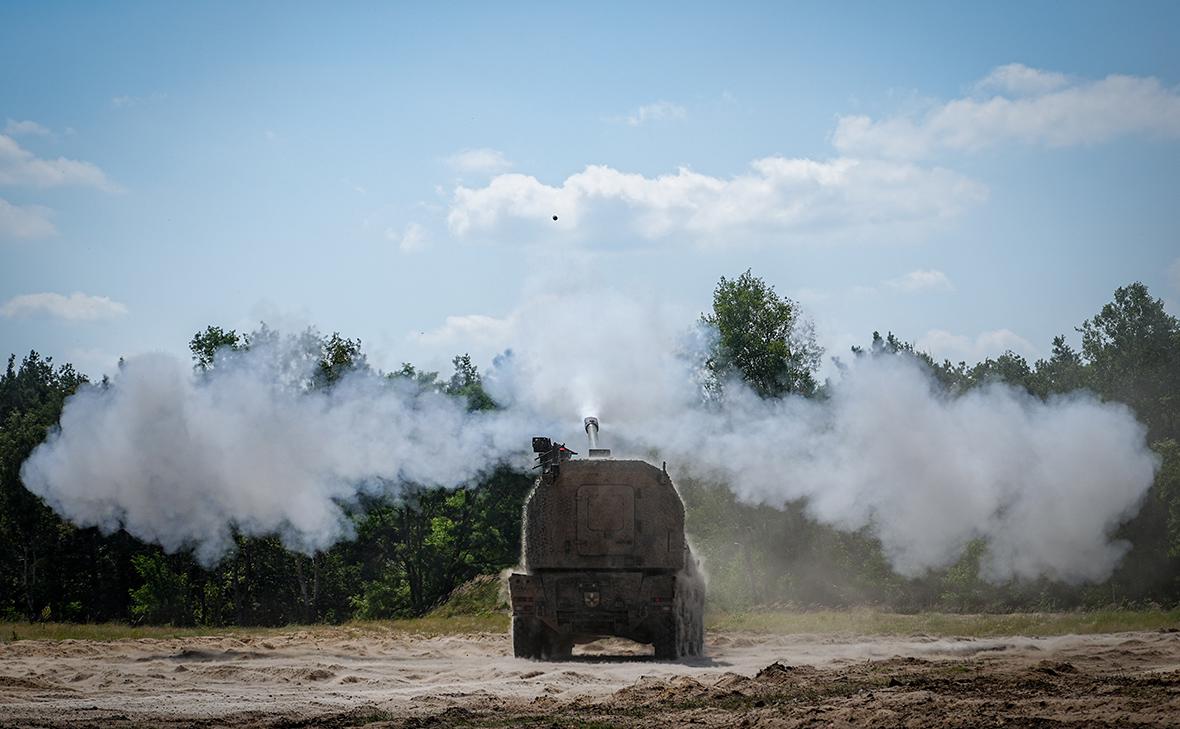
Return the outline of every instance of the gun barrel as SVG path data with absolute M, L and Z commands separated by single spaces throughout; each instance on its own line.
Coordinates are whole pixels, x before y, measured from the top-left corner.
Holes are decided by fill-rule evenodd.
M 589 441 L 589 447 L 592 449 L 598 449 L 599 420 L 595 417 L 591 416 L 584 419 L 584 425 Z

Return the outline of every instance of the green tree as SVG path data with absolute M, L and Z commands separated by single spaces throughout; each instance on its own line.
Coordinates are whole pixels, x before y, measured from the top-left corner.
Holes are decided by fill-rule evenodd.
M 410 363 L 403 363 L 400 369 L 387 375 L 389 379 L 405 379 L 415 383 L 421 391 L 438 391 L 443 388 L 439 381 L 439 373 L 435 371 L 430 371 L 420 370 Z
M 132 559 L 132 565 L 143 583 L 131 591 L 131 613 L 137 621 L 152 624 L 191 625 L 193 616 L 189 608 L 189 583 L 187 574 L 173 570 L 167 556 L 158 551 L 135 555 Z
M 189 343 L 189 348 L 192 353 L 195 368 L 203 371 L 211 369 L 214 365 L 217 353 L 220 349 L 227 348 L 234 351 L 246 348 L 249 342 L 248 337 L 239 334 L 233 329 L 228 330 L 213 326 L 207 326 L 205 330 L 194 335 Z
M 1149 428 L 1149 440 L 1180 439 L 1180 325 L 1175 318 L 1167 313 L 1161 300 L 1150 296 L 1146 286 L 1137 282 L 1116 290 L 1113 301 L 1105 305 L 1097 315 L 1082 325 L 1082 353 L 1089 366 L 1089 384 L 1103 396 L 1130 405 Z
M 1043 397 L 1052 394 L 1061 394 L 1085 388 L 1086 383 L 1086 368 L 1081 355 L 1067 343 L 1064 336 L 1059 335 L 1053 339 L 1051 357 L 1047 360 L 1038 360 L 1035 365 L 1032 380 L 1034 392 Z
M 408 486 L 398 500 L 379 499 L 366 505 L 365 516 L 358 525 L 358 543 L 365 545 L 364 588 L 354 601 L 359 617 L 380 618 L 421 615 L 439 603 L 459 585 L 477 575 L 497 572 L 519 560 L 521 509 L 533 480 L 528 476 L 501 467 L 476 484 L 452 490 Z
M 367 369 L 368 365 L 361 346 L 361 340 L 344 338 L 337 331 L 327 338 L 321 338 L 320 357 L 316 373 L 316 385 L 320 387 L 329 387 L 339 381 L 345 374 L 354 371 Z
M 446 392 L 453 396 L 462 398 L 467 402 L 469 410 L 490 410 L 496 408 L 496 404 L 483 388 L 481 377 L 469 354 L 465 354 L 453 357 L 453 363 L 455 370 L 446 388 Z
M 790 393 L 810 395 L 816 391 L 816 375 L 822 351 L 816 343 L 813 328 L 802 316 L 796 303 L 777 294 L 773 287 L 748 270 L 736 279 L 721 278 L 714 291 L 712 312 L 701 316 L 701 321 L 717 330 L 717 342 L 705 364 L 716 386 L 732 375 L 738 376 L 762 397 L 776 397 Z
M 1161 460 L 1161 467 L 1156 480 L 1161 509 L 1166 513 L 1168 538 L 1168 555 L 1180 563 L 1180 443 L 1172 439 L 1155 443 L 1155 449 Z M 1172 573 L 1176 580 L 1180 582 L 1180 571 Z
M 68 598 L 62 581 L 70 576 L 64 571 L 62 547 L 69 543 L 76 530 L 64 522 L 38 497 L 29 492 L 20 480 L 20 467 L 58 422 L 66 398 L 86 382 L 86 378 L 67 365 L 55 367 L 51 358 L 44 358 L 32 350 L 16 368 L 14 356 L 10 356 L 4 375 L 0 379 L 0 613 L 21 614 L 31 621 L 42 616 L 67 617 L 71 611 L 66 607 L 75 600 Z
M 994 358 L 988 358 L 971 368 L 968 378 L 972 385 L 981 385 L 991 383 L 1004 383 L 1032 391 L 1033 371 L 1025 358 L 1009 350 Z
M 941 386 L 951 393 L 960 393 L 973 386 L 976 368 L 968 366 L 966 362 L 953 363 L 948 360 L 938 363 L 927 353 L 917 349 L 913 343 L 902 340 L 889 331 L 883 338 L 878 331 L 874 331 L 868 350 L 856 344 L 850 348 L 854 357 L 866 357 L 899 356 L 913 359 L 929 372 Z M 839 369 L 843 369 L 844 365 L 839 358 L 832 358 Z

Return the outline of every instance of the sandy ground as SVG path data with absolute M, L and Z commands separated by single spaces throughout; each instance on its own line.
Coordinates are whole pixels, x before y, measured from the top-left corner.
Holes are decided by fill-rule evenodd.
M 505 726 L 566 727 L 643 726 L 750 727 L 845 726 L 933 727 L 968 726 L 1180 726 L 1180 632 L 1158 632 L 1036 638 L 1022 637 L 975 639 L 817 635 L 772 636 L 729 632 L 708 635 L 708 659 L 658 664 L 631 643 L 605 641 L 580 648 L 582 654 L 565 663 L 544 663 L 512 658 L 508 637 L 488 634 L 436 637 L 351 632 L 341 629 L 261 637 L 113 641 L 22 641 L 0 645 L 0 726 L 392 726 L 396 727 Z

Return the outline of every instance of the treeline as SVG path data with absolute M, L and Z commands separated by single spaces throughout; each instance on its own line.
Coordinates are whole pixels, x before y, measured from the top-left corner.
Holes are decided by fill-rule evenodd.
M 236 548 L 216 566 L 202 566 L 189 553 L 168 554 L 121 531 L 108 535 L 68 524 L 20 483 L 19 467 L 58 422 L 65 399 L 88 381 L 67 364 L 60 366 L 32 351 L 18 363 L 12 355 L 0 383 L 0 619 L 94 621 L 219 625 L 268 625 L 423 615 L 466 580 L 516 564 L 519 554 L 521 509 L 532 475 L 502 469 L 454 491 L 411 485 L 394 497 L 365 496 L 347 506 L 356 537 L 310 556 L 290 551 L 276 538 L 235 537 Z M 1043 399 L 1085 388 L 1134 408 L 1163 464 L 1141 511 L 1115 535 L 1133 545 L 1113 576 L 1102 585 L 1070 586 L 1043 580 L 994 585 L 980 578 L 981 542 L 970 545 L 957 565 L 909 580 L 893 573 L 870 529 L 848 534 L 809 520 L 798 502 L 778 508 L 740 504 L 724 485 L 682 482 L 691 533 L 710 573 L 710 602 L 728 609 L 777 603 L 803 607 L 872 604 L 898 609 L 1007 610 L 1180 603 L 1180 325 L 1140 283 L 1116 290 L 1114 300 L 1081 325 L 1082 349 L 1075 352 L 1061 336 L 1054 340 L 1050 358 L 1031 363 L 1011 352 L 976 364 L 937 362 L 889 333 L 853 350 L 851 357 L 916 357 L 953 396 L 993 382 L 1009 383 Z M 827 386 L 817 380 L 820 351 L 795 305 L 750 272 L 718 283 L 711 312 L 702 319 L 719 334 L 702 397 L 722 397 L 725 378 L 739 375 L 761 396 L 826 397 Z M 470 409 L 494 408 L 473 362 L 466 355 L 455 358 L 449 379 L 408 365 L 390 375 L 463 400 Z M 350 369 L 369 368 L 359 340 L 310 333 L 319 354 L 309 388 L 331 388 Z M 210 326 L 189 341 L 198 376 L 208 376 L 223 349 L 241 349 L 275 333 L 264 328 L 249 335 Z

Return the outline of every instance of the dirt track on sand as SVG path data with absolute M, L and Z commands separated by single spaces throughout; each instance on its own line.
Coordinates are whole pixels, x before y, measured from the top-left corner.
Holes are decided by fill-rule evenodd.
M 605 641 L 587 646 L 571 662 L 545 663 L 513 659 L 507 636 L 486 634 L 427 638 L 399 633 L 373 634 L 338 629 L 272 636 L 113 641 L 22 641 L 0 645 L 0 726 L 270 726 L 513 727 L 693 726 L 704 727 L 899 726 L 915 727 L 990 726 L 1180 726 L 1180 633 L 1148 632 L 1042 638 L 1019 637 L 976 639 L 810 635 L 775 636 L 728 632 L 708 635 L 708 659 L 656 664 L 633 644 Z

